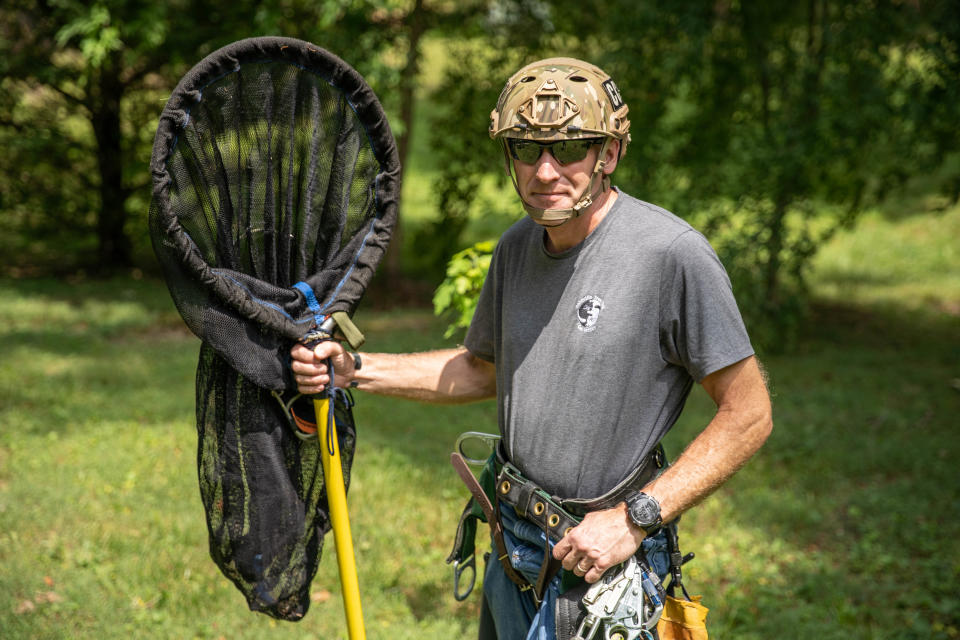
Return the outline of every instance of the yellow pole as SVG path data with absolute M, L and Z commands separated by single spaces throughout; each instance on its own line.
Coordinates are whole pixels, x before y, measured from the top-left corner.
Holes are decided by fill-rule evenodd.
M 332 398 L 316 398 L 314 403 L 321 448 L 321 457 L 331 521 L 336 547 L 336 552 L 349 637 L 350 640 L 366 640 L 363 621 L 358 581 L 348 513 L 338 440 L 334 420 L 332 432 L 332 440 L 328 440 L 328 419 L 332 410 Z

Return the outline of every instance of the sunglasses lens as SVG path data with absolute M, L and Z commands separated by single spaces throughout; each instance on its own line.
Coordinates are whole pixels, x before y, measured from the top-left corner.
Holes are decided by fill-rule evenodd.
M 539 158 L 541 151 L 541 146 L 535 142 L 523 140 L 511 140 L 510 144 L 513 156 L 522 163 L 527 164 L 533 164 Z
M 590 140 L 574 140 L 554 143 L 550 148 L 551 155 L 562 165 L 580 161 L 584 159 L 592 143 Z
M 536 163 L 545 147 L 557 162 L 563 165 L 584 160 L 591 146 L 600 142 L 596 139 L 584 139 L 560 141 L 549 143 L 540 143 L 535 141 L 511 139 L 508 142 L 512 154 L 514 158 L 525 164 L 531 164 Z

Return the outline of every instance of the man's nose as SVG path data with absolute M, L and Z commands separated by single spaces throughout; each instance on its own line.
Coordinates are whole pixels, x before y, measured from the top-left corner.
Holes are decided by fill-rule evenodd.
M 550 154 L 549 150 L 544 149 L 538 161 L 536 176 L 541 182 L 550 182 L 559 178 L 560 174 L 557 168 L 558 163 L 554 157 Z

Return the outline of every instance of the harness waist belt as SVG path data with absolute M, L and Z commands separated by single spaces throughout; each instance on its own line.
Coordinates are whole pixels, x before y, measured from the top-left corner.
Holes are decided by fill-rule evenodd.
M 545 513 L 552 503 L 555 511 L 565 511 L 575 525 L 589 512 L 611 508 L 623 501 L 633 493 L 639 491 L 656 476 L 666 463 L 666 456 L 662 445 L 658 443 L 629 476 L 608 492 L 598 497 L 589 499 L 576 498 L 564 499 L 551 495 L 522 476 L 518 469 L 504 459 L 501 446 L 497 448 L 498 460 L 502 467 L 497 483 L 498 498 L 514 507 L 520 517 L 540 525 L 544 523 L 550 525 L 550 515 Z M 559 534 L 557 541 L 563 536 L 567 526 L 558 525 L 543 528 L 552 534 L 556 530 Z M 545 500 L 550 501 L 541 507 L 537 505 Z M 564 514 L 557 513 L 562 519 Z M 504 486 L 504 481 L 510 484 Z
M 546 585 L 561 568 L 560 563 L 551 556 L 549 542 L 557 543 L 569 530 L 577 525 L 588 512 L 613 507 L 634 491 L 639 491 L 664 467 L 666 460 L 662 446 L 658 444 L 629 476 L 606 494 L 593 499 L 562 499 L 555 497 L 525 478 L 517 468 L 505 459 L 502 440 L 487 462 L 479 482 L 473 475 L 461 454 L 455 453 L 450 457 L 454 467 L 469 489 L 472 495 L 461 515 L 453 548 L 446 561 L 454 564 L 455 575 L 454 594 L 457 601 L 465 599 L 472 589 L 473 581 L 462 592 L 459 587 L 460 574 L 467 568 L 472 568 L 475 576 L 474 551 L 474 539 L 477 519 L 484 519 L 490 526 L 494 549 L 507 577 L 521 589 L 531 591 L 536 605 L 540 605 Z M 505 545 L 499 511 L 499 502 L 511 505 L 520 518 L 538 525 L 546 534 L 543 565 L 535 584 L 531 584 L 512 567 Z
M 497 480 L 497 496 L 499 500 L 513 507 L 519 517 L 536 525 L 548 535 L 551 541 L 555 543 L 565 536 L 568 531 L 577 525 L 582 518 L 575 516 L 564 509 L 559 502 L 542 489 L 523 477 L 511 463 L 505 463 Z

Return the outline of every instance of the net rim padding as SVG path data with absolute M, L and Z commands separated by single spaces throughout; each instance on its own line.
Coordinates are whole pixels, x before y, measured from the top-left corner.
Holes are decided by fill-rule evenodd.
M 182 227 L 171 209 L 169 191 L 172 178 L 167 168 L 167 160 L 174 153 L 180 132 L 188 126 L 190 110 L 200 102 L 204 88 L 251 63 L 286 62 L 319 76 L 343 95 L 363 126 L 380 169 L 375 181 L 376 221 L 380 232 L 389 235 L 396 224 L 401 172 L 398 150 L 385 113 L 376 95 L 363 78 L 352 66 L 327 50 L 303 40 L 276 36 L 245 38 L 210 53 L 184 75 L 172 93 L 161 114 L 154 143 L 150 165 L 153 182 L 153 201 L 159 205 L 159 215 L 165 238 L 177 253 L 181 262 L 205 288 L 243 317 L 270 328 L 292 340 L 300 340 L 311 328 L 269 312 L 230 278 L 208 264 L 199 249 Z M 321 304 L 325 317 L 337 311 L 352 312 L 357 300 L 351 305 L 331 298 Z M 372 274 L 351 268 L 334 290 L 339 291 L 348 279 L 369 278 Z M 291 287 L 291 297 L 297 296 L 306 303 L 303 293 Z M 372 262 L 376 266 L 385 251 L 384 246 Z M 367 248 L 365 239 L 357 253 Z M 362 292 L 367 282 L 363 281 L 358 289 Z M 309 277 L 305 280 L 314 289 Z

